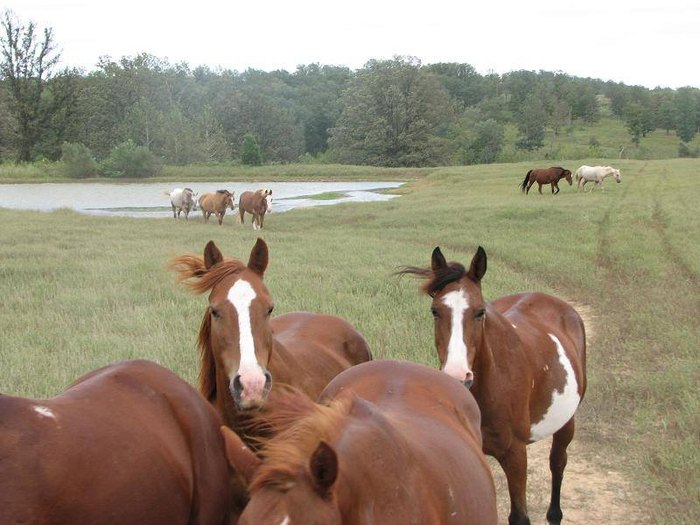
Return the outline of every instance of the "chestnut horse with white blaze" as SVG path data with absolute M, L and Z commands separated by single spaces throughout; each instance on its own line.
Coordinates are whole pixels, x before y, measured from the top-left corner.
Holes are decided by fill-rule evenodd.
M 586 391 L 586 341 L 583 321 L 574 308 L 558 298 L 541 293 L 523 293 L 501 297 L 487 304 L 482 297 L 481 284 L 487 265 L 486 252 L 479 246 L 467 271 L 460 263 L 447 262 L 439 248 L 433 250 L 431 268 L 406 267 L 398 274 L 411 274 L 426 279 L 423 289 L 432 299 L 431 311 L 434 318 L 435 342 L 442 370 L 461 381 L 470 388 L 481 410 L 485 452 L 498 460 L 507 477 L 511 503 L 509 525 L 529 525 L 526 498 L 527 458 L 526 445 L 553 435 L 550 459 L 552 478 L 551 496 L 547 519 L 550 524 L 561 523 L 560 490 L 567 459 L 567 447 L 574 435 L 574 415 Z
M 424 365 L 394 361 L 374 361 L 355 366 L 338 375 L 320 395 L 320 405 L 293 395 L 266 414 L 266 422 L 276 429 L 275 436 L 266 442 L 262 450 L 262 461 L 242 446 L 236 436 L 225 430 L 229 461 L 250 483 L 250 501 L 241 516 L 240 525 L 322 524 L 327 525 L 364 525 L 372 523 L 384 525 L 424 524 L 437 525 L 497 525 L 496 495 L 492 476 L 482 451 L 479 409 L 470 393 L 458 381 Z
M 239 199 L 239 213 L 238 220 L 242 225 L 244 222 L 244 218 L 246 211 L 253 216 L 252 220 L 253 230 L 262 229 L 264 221 L 264 217 L 267 212 L 271 212 L 272 202 L 272 189 L 260 189 L 254 192 L 250 191 L 242 192 Z
M 247 264 L 237 259 L 225 259 L 212 240 L 205 246 L 203 258 L 192 255 L 178 256 L 171 261 L 170 269 L 178 273 L 178 282 L 186 281 L 187 286 L 196 293 L 210 291 L 208 305 L 201 323 L 198 341 L 201 359 L 199 383 L 201 393 L 218 408 L 226 424 L 243 434 L 247 429 L 243 426 L 251 411 L 264 406 L 272 388 L 277 384 L 291 385 L 315 399 L 332 378 L 348 367 L 371 359 L 370 349 L 363 336 L 345 320 L 333 316 L 307 312 L 293 312 L 273 317 L 273 300 L 263 280 L 269 257 L 267 244 L 259 238 L 251 251 Z
M 214 192 L 203 193 L 199 198 L 199 205 L 202 211 L 205 223 L 207 223 L 212 212 L 216 217 L 220 226 L 222 224 L 227 208 L 230 208 L 233 212 L 235 205 L 235 192 L 230 192 L 227 190 L 218 190 Z

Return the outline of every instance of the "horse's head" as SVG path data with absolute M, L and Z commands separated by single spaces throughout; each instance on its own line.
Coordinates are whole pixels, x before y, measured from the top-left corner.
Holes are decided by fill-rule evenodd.
M 619 169 L 612 168 L 613 174 L 614 177 L 617 183 L 620 183 L 621 181 L 621 173 Z
M 564 169 L 562 173 L 562 176 L 566 179 L 570 186 L 572 185 L 572 174 L 570 170 Z
M 233 211 L 235 208 L 235 191 L 233 192 L 228 192 L 227 205 Z

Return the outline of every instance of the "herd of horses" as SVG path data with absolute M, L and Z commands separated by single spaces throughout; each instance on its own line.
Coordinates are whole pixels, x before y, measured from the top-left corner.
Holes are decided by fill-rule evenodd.
M 561 179 L 565 179 L 571 187 L 573 183 L 571 171 L 562 167 L 551 167 L 529 170 L 520 186 L 522 192 L 528 194 L 531 187 L 536 183 L 538 184 L 538 191 L 542 195 L 542 186 L 550 183 L 552 194 L 559 193 L 558 183 Z M 585 193 L 585 185 L 589 182 L 593 182 L 594 185 L 591 191 L 597 187 L 603 190 L 603 183 L 604 179 L 611 176 L 615 178 L 616 182 L 621 183 L 621 175 L 620 170 L 609 166 L 592 166 L 582 165 L 575 171 L 575 177 L 577 184 L 577 190 L 583 190 Z
M 219 224 L 222 225 L 227 210 L 235 211 L 235 192 L 231 192 L 225 189 L 221 189 L 214 192 L 207 192 L 200 195 L 194 192 L 191 188 L 177 188 L 165 194 L 170 197 L 173 214 L 173 218 L 178 219 L 182 213 L 187 221 L 190 212 L 200 207 L 205 224 L 213 213 Z M 255 230 L 263 228 L 265 214 L 272 211 L 272 189 L 259 189 L 255 191 L 245 191 L 241 193 L 238 204 L 238 211 L 237 222 L 244 224 L 246 211 L 252 216 L 252 225 Z
M 269 263 L 269 246 L 259 237 L 246 261 L 225 257 L 211 240 L 200 255 L 185 254 L 170 260 L 169 268 L 192 292 L 209 295 L 198 333 L 199 365 L 198 391 L 172 372 L 149 361 L 126 361 L 93 371 L 53 398 L 42 400 L 0 396 L 0 523 L 211 524 L 272 525 L 451 524 L 496 525 L 496 490 L 484 453 L 495 457 L 506 474 L 511 503 L 509 525 L 529 524 L 526 498 L 527 444 L 550 437 L 551 500 L 546 517 L 550 524 L 561 523 L 560 491 L 577 409 L 586 391 L 586 342 L 583 320 L 567 302 L 543 293 L 520 293 L 485 302 L 480 286 L 487 269 L 487 254 L 480 246 L 468 266 L 446 260 L 439 247 L 433 250 L 429 267 L 404 266 L 397 274 L 417 276 L 430 299 L 440 371 L 410 361 L 374 360 L 368 343 L 358 330 L 340 317 L 301 311 L 273 316 L 274 300 L 263 279 Z

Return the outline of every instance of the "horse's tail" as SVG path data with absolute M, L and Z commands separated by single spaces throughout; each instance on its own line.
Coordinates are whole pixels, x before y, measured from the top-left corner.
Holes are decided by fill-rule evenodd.
M 525 192 L 529 179 L 530 175 L 531 174 L 533 170 L 529 170 L 526 175 L 520 187 L 522 192 Z

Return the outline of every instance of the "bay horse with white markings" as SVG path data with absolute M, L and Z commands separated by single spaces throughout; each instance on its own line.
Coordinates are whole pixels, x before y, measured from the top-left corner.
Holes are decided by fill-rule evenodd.
M 550 459 L 552 487 L 547 519 L 550 524 L 561 523 L 560 490 L 567 459 L 567 447 L 574 435 L 574 415 L 586 391 L 586 341 L 583 321 L 574 308 L 558 298 L 540 293 L 522 293 L 499 298 L 489 303 L 484 302 L 481 289 L 481 281 L 486 271 L 487 260 L 485 251 L 479 247 L 467 271 L 460 263 L 447 263 L 439 248 L 434 249 L 430 268 L 406 267 L 398 274 L 413 274 L 426 280 L 423 289 L 432 299 L 431 311 L 434 318 L 435 342 L 442 370 L 463 382 L 470 388 L 481 410 L 485 452 L 498 460 L 507 477 L 511 504 L 509 525 L 529 524 L 526 499 L 527 457 L 526 445 L 553 435 Z
M 491 473 L 481 449 L 480 414 L 473 397 L 459 382 L 435 370 L 419 364 L 394 361 L 374 361 L 355 366 L 339 374 L 322 393 L 318 404 L 291 396 L 268 414 L 268 421 L 276 430 L 275 436 L 264 444 L 262 461 L 240 446 L 236 436 L 227 435 L 227 451 L 232 465 L 250 481 L 251 500 L 241 516 L 240 525 L 322 524 L 327 525 L 406 524 L 497 525 L 496 495 Z
M 551 167 L 544 169 L 535 169 L 528 171 L 521 186 L 521 190 L 527 194 L 534 183 L 537 182 L 539 194 L 542 194 L 542 184 L 551 184 L 552 194 L 556 194 L 560 191 L 558 185 L 559 180 L 563 178 L 572 186 L 572 175 L 571 171 L 560 167 Z
M 259 237 L 250 254 L 248 264 L 236 259 L 225 259 L 212 240 L 205 246 L 203 258 L 192 255 L 178 256 L 171 261 L 170 269 L 177 272 L 179 282 L 187 281 L 187 286 L 197 294 L 210 290 L 209 303 L 202 321 L 198 339 L 201 361 L 199 380 L 200 391 L 221 413 L 226 424 L 241 434 L 248 430 L 243 424 L 251 412 L 265 405 L 269 392 L 278 383 L 294 386 L 314 400 L 332 378 L 348 367 L 372 359 L 369 347 L 362 335 L 346 321 L 337 317 L 307 312 L 295 312 L 272 317 L 274 302 L 263 281 L 263 276 L 268 264 L 268 246 Z
M 246 211 L 253 216 L 252 223 L 254 229 L 262 229 L 265 214 L 271 211 L 272 203 L 272 189 L 260 189 L 254 192 L 250 191 L 242 192 L 239 199 L 239 213 L 238 220 L 243 225 Z
M 126 361 L 95 370 L 79 379 L 62 393 L 49 399 L 38 400 L 0 395 L 0 523 L 39 523 L 56 525 L 86 523 L 111 525 L 180 523 L 220 525 L 235 522 L 248 499 L 242 479 L 232 476 L 220 430 L 221 418 L 197 391 L 171 371 L 149 361 Z
M 210 215 L 214 213 L 220 226 L 222 224 L 227 208 L 234 210 L 235 194 L 226 190 L 218 190 L 214 192 L 203 193 L 199 199 L 199 205 L 202 211 L 205 223 L 208 222 Z

